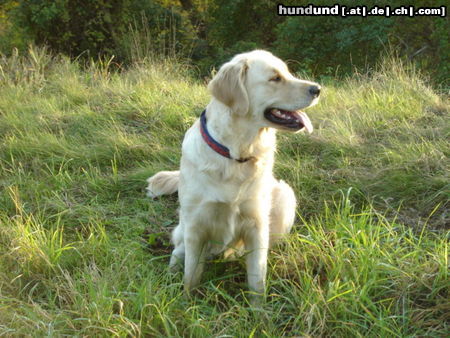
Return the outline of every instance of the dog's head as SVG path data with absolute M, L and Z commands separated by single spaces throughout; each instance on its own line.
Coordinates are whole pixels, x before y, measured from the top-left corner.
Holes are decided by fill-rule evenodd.
M 258 50 L 237 55 L 230 61 L 222 66 L 210 83 L 208 87 L 214 97 L 229 107 L 234 114 L 248 117 L 261 128 L 269 127 L 296 132 L 305 128 L 306 132 L 312 133 L 312 125 L 307 115 L 302 110 L 317 103 L 320 92 L 320 86 L 316 83 L 298 79 L 291 74 L 283 61 L 266 51 Z

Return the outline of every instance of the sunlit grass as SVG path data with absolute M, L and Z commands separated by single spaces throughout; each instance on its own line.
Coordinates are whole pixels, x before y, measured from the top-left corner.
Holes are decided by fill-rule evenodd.
M 449 185 L 449 107 L 447 98 L 436 94 L 419 75 L 397 61 L 387 60 L 377 71 L 326 85 L 321 103 L 307 112 L 316 127 L 312 136 L 280 134 L 275 173 L 292 185 L 298 197 L 298 219 L 291 237 L 270 253 L 267 304 L 255 312 L 246 301 L 245 271 L 242 260 L 209 263 L 199 296 L 189 301 L 182 296 L 181 275 L 170 276 L 166 268 L 170 248 L 164 236 L 177 222 L 175 196 L 151 201 L 144 196 L 145 178 L 160 170 L 178 168 L 182 136 L 209 100 L 204 84 L 190 77 L 191 69 L 182 63 L 145 60 L 124 71 L 110 59 L 82 66 L 63 57 L 52 57 L 43 49 L 32 49 L 27 56 L 14 55 L 0 60 L 0 335 L 146 336 L 444 336 L 448 333 L 449 293 L 448 263 Z

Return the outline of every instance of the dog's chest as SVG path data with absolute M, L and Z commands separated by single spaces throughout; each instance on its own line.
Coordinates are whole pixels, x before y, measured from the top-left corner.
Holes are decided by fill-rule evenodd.
M 207 184 L 204 186 L 205 192 L 208 191 L 212 201 L 215 201 L 232 205 L 239 206 L 243 201 L 248 200 L 250 196 L 255 196 L 258 192 L 260 178 L 254 175 L 252 169 L 247 172 L 235 172 L 231 174 L 225 174 L 217 172 L 209 176 Z
M 245 216 L 242 212 L 242 204 L 232 204 L 220 202 L 211 202 L 204 205 L 205 215 L 208 215 L 209 221 L 203 225 L 208 235 L 209 251 L 212 254 L 217 254 L 232 246 L 242 238 L 246 231 L 246 227 L 251 226 L 254 224 L 253 220 Z

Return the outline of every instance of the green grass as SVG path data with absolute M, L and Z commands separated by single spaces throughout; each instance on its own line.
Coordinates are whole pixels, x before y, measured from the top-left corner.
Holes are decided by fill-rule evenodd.
M 177 223 L 176 196 L 152 201 L 144 197 L 145 179 L 159 170 L 178 168 L 182 136 L 210 99 L 203 83 L 194 79 L 192 68 L 179 62 L 147 60 L 117 73 L 110 59 L 84 67 L 63 57 L 50 57 L 45 50 L 32 49 L 28 55 L 0 59 L 0 333 L 9 336 L 236 336 L 240 337 L 283 336 L 447 336 L 449 329 L 450 302 L 448 269 L 449 181 L 449 99 L 434 92 L 419 75 L 397 60 L 387 60 L 369 75 L 359 73 L 344 81 L 326 83 L 322 101 L 308 113 L 316 128 L 313 136 L 280 134 L 275 173 L 293 186 L 298 198 L 298 220 L 288 241 L 271 251 L 267 303 L 261 310 L 251 310 L 246 300 L 245 274 L 242 260 L 209 263 L 198 298 L 187 300 L 182 295 L 181 275 L 171 276 L 166 269 L 170 248 L 164 235 Z

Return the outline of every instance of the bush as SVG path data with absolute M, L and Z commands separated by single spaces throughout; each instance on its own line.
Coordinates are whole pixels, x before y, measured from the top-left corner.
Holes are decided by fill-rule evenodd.
M 360 69 L 374 66 L 381 54 L 387 50 L 393 50 L 400 56 L 417 64 L 432 75 L 435 84 L 449 85 L 450 71 L 449 20 L 441 17 L 419 16 L 412 18 L 399 16 L 359 17 L 308 16 L 284 17 L 277 15 L 277 0 L 248 1 L 244 0 L 185 0 L 181 1 L 169 0 L 2 0 L 0 4 L 0 41 L 3 50 L 25 45 L 28 38 L 39 45 L 46 44 L 54 51 L 75 56 L 82 54 L 93 57 L 114 55 L 119 62 L 129 63 L 152 54 L 189 57 L 200 69 L 201 75 L 208 76 L 211 68 L 216 67 L 237 53 L 256 48 L 270 49 L 284 59 L 297 61 L 291 68 L 295 71 L 303 71 L 315 77 L 350 73 L 355 67 Z M 446 1 L 414 0 L 407 5 L 416 7 L 437 7 L 446 5 Z M 389 5 L 393 8 L 405 5 L 401 0 L 363 2 L 368 7 Z M 282 4 L 308 6 L 311 1 L 303 0 L 298 1 L 286 0 Z M 314 5 L 336 5 L 334 0 L 317 0 Z M 346 0 L 338 3 L 350 7 L 362 5 L 351 0 Z
M 130 38 L 130 30 L 141 31 L 147 30 L 153 51 L 157 48 L 163 55 L 168 53 L 167 50 L 182 50 L 181 44 L 187 45 L 186 37 L 193 34 L 187 19 L 180 12 L 173 8 L 166 8 L 156 1 L 128 0 L 55 0 L 20 0 L 13 3 L 9 1 L 9 8 L 4 10 L 8 10 L 16 27 L 23 27 L 24 32 L 38 45 L 47 45 L 55 52 L 78 56 L 83 53 L 96 58 L 101 55 L 115 55 L 120 61 L 130 61 L 131 53 L 129 49 L 136 46 Z

